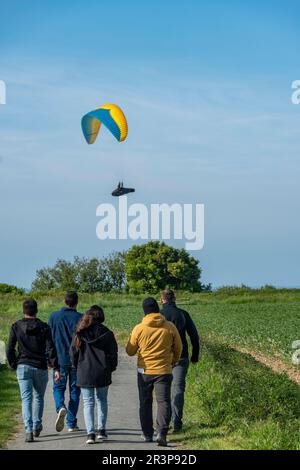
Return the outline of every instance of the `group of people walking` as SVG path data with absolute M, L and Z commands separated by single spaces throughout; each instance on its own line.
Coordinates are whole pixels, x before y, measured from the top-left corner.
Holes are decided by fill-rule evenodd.
M 53 395 L 57 415 L 55 425 L 56 431 L 60 432 L 64 429 L 66 421 L 68 432 L 78 431 L 77 416 L 81 394 L 83 399 L 83 407 L 87 438 L 86 443 L 91 444 L 108 438 L 106 427 L 108 412 L 108 392 L 112 379 L 112 373 L 116 370 L 118 363 L 118 346 L 113 332 L 104 325 L 105 317 L 103 309 L 97 305 L 91 306 L 83 315 L 77 311 L 78 297 L 77 292 L 67 292 L 65 296 L 65 305 L 62 309 L 51 314 L 47 324 L 37 318 L 38 306 L 34 299 L 26 299 L 23 304 L 23 317 L 12 325 L 7 346 L 7 357 L 10 367 L 16 371 L 22 402 L 22 413 L 25 430 L 25 442 L 33 442 L 35 437 L 39 437 L 43 429 L 42 421 L 44 406 L 44 397 L 48 381 L 48 368 L 53 369 Z M 143 305 L 144 318 L 132 331 L 125 350 L 129 356 L 138 355 L 137 371 L 142 437 L 145 442 L 153 442 L 156 430 L 156 443 L 161 446 L 167 446 L 167 436 L 171 420 L 173 421 L 173 433 L 181 432 L 182 425 L 185 385 L 189 362 L 197 363 L 199 359 L 200 344 L 198 332 L 189 314 L 176 306 L 175 293 L 171 290 L 164 290 L 161 296 L 162 309 L 153 297 L 144 298 Z M 157 413 L 155 431 L 153 423 L 153 394 L 154 390 L 157 404 Z M 190 336 L 192 352 L 190 360 L 186 333 Z M 93 416 L 97 406 L 97 426 Z M 69 400 L 67 404 L 65 395 L 69 387 Z

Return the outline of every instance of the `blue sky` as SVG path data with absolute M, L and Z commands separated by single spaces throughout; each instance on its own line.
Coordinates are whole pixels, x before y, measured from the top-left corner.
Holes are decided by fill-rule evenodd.
M 298 2 L 254 1 L 163 1 L 140 2 L 135 1 L 11 1 L 1 6 L 0 53 L 0 78 L 7 84 L 7 105 L 0 105 L 0 281 L 29 287 L 37 268 L 54 263 L 58 257 L 70 259 L 74 256 L 103 256 L 111 251 L 129 248 L 133 242 L 98 241 L 95 234 L 97 204 L 112 201 L 110 194 L 121 173 L 127 183 L 137 188 L 131 202 L 158 203 L 164 202 L 205 203 L 205 249 L 191 254 L 198 257 L 203 270 L 203 281 L 212 282 L 214 286 L 245 283 L 254 286 L 270 283 L 279 286 L 299 286 L 299 245 L 300 107 L 291 103 L 291 81 L 300 79 L 299 60 L 299 6 Z M 93 146 L 87 147 L 80 130 L 80 119 L 84 113 L 106 102 L 117 102 L 124 110 L 129 122 L 129 137 L 122 145 L 115 144 L 107 132 Z

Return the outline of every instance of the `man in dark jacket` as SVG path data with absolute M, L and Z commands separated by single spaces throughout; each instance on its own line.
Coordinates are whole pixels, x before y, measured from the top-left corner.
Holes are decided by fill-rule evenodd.
M 78 411 L 80 396 L 80 389 L 76 384 L 76 371 L 71 366 L 70 356 L 69 352 L 75 328 L 82 316 L 76 309 L 78 302 L 78 293 L 71 291 L 66 293 L 65 298 L 65 302 L 66 306 L 50 315 L 48 323 L 51 329 L 53 340 L 55 344 L 58 356 L 60 367 L 61 379 L 57 382 L 53 381 L 53 392 L 57 415 L 55 426 L 57 432 L 63 431 L 65 417 L 67 416 L 68 431 L 71 432 L 78 430 L 76 417 Z M 68 408 L 65 404 L 65 393 L 68 381 L 69 383 L 69 401 Z
M 179 332 L 182 342 L 183 347 L 181 357 L 173 369 L 172 396 L 172 411 L 173 429 L 175 433 L 180 431 L 182 428 L 182 421 L 184 402 L 184 397 L 186 377 L 188 371 L 189 363 L 188 345 L 186 336 L 186 332 L 189 336 L 192 344 L 192 348 L 191 361 L 193 365 L 199 361 L 200 343 L 199 336 L 195 325 L 188 312 L 177 307 L 175 295 L 172 290 L 167 289 L 162 292 L 161 299 L 163 306 L 161 310 L 162 315 L 169 321 L 175 324 Z
M 10 367 L 16 371 L 19 385 L 22 402 L 22 412 L 26 435 L 25 442 L 33 442 L 35 437 L 39 436 L 42 430 L 42 421 L 44 402 L 44 396 L 48 380 L 48 374 L 47 365 L 54 370 L 54 380 L 56 381 L 60 379 L 59 367 L 55 347 L 52 340 L 51 331 L 47 324 L 35 317 L 38 311 L 37 302 L 33 299 L 26 299 L 23 304 L 23 310 L 24 318 L 14 323 L 11 328 L 7 348 L 7 357 Z M 32 416 L 32 409 L 33 395 L 34 397 L 34 410 Z M 18 354 L 16 354 L 16 346 L 18 346 Z

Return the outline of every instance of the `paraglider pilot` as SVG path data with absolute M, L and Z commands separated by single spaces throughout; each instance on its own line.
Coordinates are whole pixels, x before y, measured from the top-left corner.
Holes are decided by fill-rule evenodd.
M 118 197 L 124 195 L 125 195 L 129 193 L 135 192 L 135 189 L 133 188 L 126 188 L 123 186 L 123 182 L 119 182 L 117 188 L 111 193 L 113 197 L 114 196 Z

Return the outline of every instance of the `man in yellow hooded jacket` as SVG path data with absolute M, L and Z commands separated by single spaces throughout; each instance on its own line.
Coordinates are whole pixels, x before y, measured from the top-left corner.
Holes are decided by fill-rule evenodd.
M 157 437 L 157 444 L 161 446 L 167 446 L 166 439 L 169 427 L 171 416 L 171 397 L 172 367 L 177 363 L 180 358 L 182 350 L 182 343 L 178 330 L 174 324 L 166 320 L 160 313 L 158 304 L 154 298 L 148 297 L 143 301 L 144 319 L 133 330 L 127 344 L 126 351 L 129 356 L 133 356 L 138 352 L 138 383 L 140 406 L 140 420 L 143 433 L 143 437 L 146 442 L 152 442 L 154 430 L 153 427 L 153 417 L 152 406 L 154 389 L 157 402 L 157 417 L 156 421 Z

